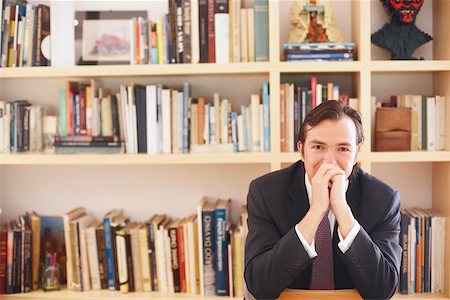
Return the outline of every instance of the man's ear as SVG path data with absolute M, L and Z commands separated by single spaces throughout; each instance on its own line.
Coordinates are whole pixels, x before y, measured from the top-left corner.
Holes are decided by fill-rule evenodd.
M 354 162 L 356 165 L 357 159 L 357 158 L 361 150 L 361 148 L 362 144 L 360 142 L 357 146 L 357 150 L 355 154 L 355 158 Z

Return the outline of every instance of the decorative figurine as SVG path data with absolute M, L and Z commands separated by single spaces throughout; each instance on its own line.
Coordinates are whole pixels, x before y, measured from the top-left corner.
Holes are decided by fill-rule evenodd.
M 292 3 L 291 10 L 291 21 L 292 27 L 289 38 L 289 44 L 312 43 L 339 42 L 343 42 L 343 36 L 339 29 L 335 25 L 332 6 L 328 0 L 296 0 Z
M 371 35 L 371 42 L 390 51 L 392 55 L 391 59 L 406 60 L 417 59 L 411 56 L 417 48 L 431 40 L 432 40 L 432 37 L 418 28 L 415 24 L 416 17 L 425 0 L 380 0 L 388 11 L 388 13 L 392 15 L 390 23 L 386 23 L 381 29 Z

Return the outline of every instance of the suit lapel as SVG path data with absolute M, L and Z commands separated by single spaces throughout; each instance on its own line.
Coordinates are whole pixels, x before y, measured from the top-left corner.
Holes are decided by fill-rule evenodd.
M 289 191 L 289 198 L 286 207 L 289 223 L 290 229 L 296 224 L 304 217 L 307 212 L 309 208 L 309 202 L 305 185 L 305 172 L 303 162 L 300 162 L 298 167 L 294 175 L 290 184 Z

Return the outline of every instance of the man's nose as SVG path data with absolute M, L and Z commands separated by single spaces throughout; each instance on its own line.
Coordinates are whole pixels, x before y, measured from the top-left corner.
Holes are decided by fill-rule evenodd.
M 324 156 L 324 162 L 334 164 L 336 163 L 334 152 L 334 151 L 329 150 L 331 151 L 327 151 Z

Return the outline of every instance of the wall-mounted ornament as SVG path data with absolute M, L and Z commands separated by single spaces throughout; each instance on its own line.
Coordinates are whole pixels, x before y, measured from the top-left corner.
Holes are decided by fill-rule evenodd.
M 432 40 L 432 37 L 418 28 L 415 24 L 416 18 L 425 0 L 380 0 L 383 4 L 388 12 L 391 16 L 391 22 L 384 25 L 383 28 L 377 31 L 371 35 L 371 42 L 390 51 L 392 60 L 408 60 L 417 59 L 411 56 L 415 50 L 422 45 Z

